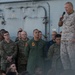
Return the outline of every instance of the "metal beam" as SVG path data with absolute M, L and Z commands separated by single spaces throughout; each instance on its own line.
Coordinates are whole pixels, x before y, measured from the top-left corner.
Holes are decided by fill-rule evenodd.
M 55 1 L 53 0 L 25 0 L 23 1 L 14 1 L 4 2 L 0 2 L 0 4 L 5 4 L 14 3 L 18 3 L 29 2 L 34 2 L 45 1 Z

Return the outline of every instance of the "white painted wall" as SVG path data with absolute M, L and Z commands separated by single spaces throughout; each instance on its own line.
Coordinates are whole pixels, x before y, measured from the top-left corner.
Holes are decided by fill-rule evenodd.
M 49 30 L 49 22 L 47 26 L 47 31 L 48 39 L 50 34 L 51 37 L 51 34 L 54 29 L 55 30 L 58 32 L 60 32 L 62 28 L 59 28 L 58 26 L 58 22 L 60 17 L 65 10 L 64 11 L 64 6 L 65 2 L 70 1 L 73 3 L 75 9 L 75 3 L 74 5 L 75 1 L 75 0 L 64 0 L 62 1 L 58 0 L 56 1 L 50 1 L 38 2 L 33 5 L 30 1 L 30 3 L 25 2 L 27 3 L 17 3 L 19 4 L 15 3 L 7 4 L 2 4 L 0 5 L 0 9 L 2 9 L 5 17 L 6 22 L 6 26 L 5 24 L 4 26 L 0 24 L 0 29 L 4 28 L 5 29 L 9 31 L 12 37 L 15 36 L 16 36 L 18 28 L 20 28 L 20 27 L 27 31 L 28 32 L 28 36 L 33 36 L 32 31 L 35 27 L 36 28 L 40 29 L 43 33 L 44 35 L 45 31 L 44 25 L 42 21 L 43 21 L 43 18 L 40 17 L 44 17 L 44 13 L 43 9 L 39 9 L 38 16 L 41 16 L 37 19 L 38 18 L 32 19 L 26 18 L 24 21 L 23 17 L 27 14 L 25 14 L 27 10 L 25 10 L 25 11 L 18 8 L 16 7 L 25 6 L 23 7 L 31 6 L 32 8 L 32 6 L 36 7 L 40 5 L 44 6 L 46 8 L 48 16 L 47 14 L 48 19 L 49 18 L 49 14 L 48 10 L 49 12 L 48 6 L 46 2 L 48 2 L 50 4 L 50 32 Z M 15 8 L 16 9 L 11 10 L 6 9 L 8 8 L 11 7 Z M 31 12 L 31 11 L 27 13 L 31 13 L 29 14 L 32 15 Z M 48 35 L 49 31 L 50 33 L 49 35 Z M 37 15 L 37 11 L 36 14 L 34 15 Z M 12 11 L 14 10 L 15 12 Z M 13 18 L 15 19 L 12 19 Z M 35 24 L 37 25 L 34 25 Z
M 58 33 L 62 30 L 62 26 L 60 29 L 58 26 L 58 22 L 60 17 L 65 10 L 64 8 L 64 4 L 68 1 L 71 1 L 73 3 L 74 7 L 75 10 L 75 0 L 59 0 L 57 1 L 49 1 L 50 7 L 50 36 L 52 32 L 52 30 L 56 30 Z
M 42 4 L 40 3 L 35 3 L 35 4 L 31 2 L 27 3 L 20 3 L 16 4 L 18 3 L 6 4 L 2 4 L 0 5 L 0 9 L 4 10 L 3 11 L 4 16 L 6 21 L 6 25 L 3 26 L 2 24 L 1 27 L 2 25 L 1 30 L 3 28 L 9 31 L 11 35 L 12 36 L 16 36 L 17 31 L 20 27 L 24 29 L 26 31 L 27 31 L 29 37 L 33 37 L 33 33 L 32 35 L 34 29 L 36 29 L 36 28 L 42 31 L 42 32 L 45 36 L 45 24 L 42 23 L 44 22 L 43 19 L 45 16 L 45 12 L 43 8 L 42 7 L 38 8 L 36 7 L 41 6 L 42 6 L 46 9 L 47 8 L 47 12 L 48 12 L 48 7 L 47 4 L 44 2 Z M 24 9 L 20 9 L 21 6 L 25 7 L 29 6 L 27 7 L 31 7 L 33 8 Z M 10 10 L 7 8 L 11 7 L 14 8 Z M 26 16 L 27 16 L 26 19 L 22 19 Z M 47 7 L 46 7 L 45 6 L 45 3 L 46 5 Z

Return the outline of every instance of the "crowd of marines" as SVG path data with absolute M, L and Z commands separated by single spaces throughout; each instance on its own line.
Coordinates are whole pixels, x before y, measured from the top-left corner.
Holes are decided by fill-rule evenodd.
M 37 29 L 34 29 L 33 32 L 33 38 L 31 39 L 30 40 L 27 36 L 27 32 L 25 31 L 21 28 L 20 28 L 17 33 L 17 37 L 16 37 L 15 41 L 13 41 L 11 40 L 9 32 L 4 29 L 1 29 L 0 32 L 0 36 L 1 34 L 0 39 L 0 69 L 4 71 L 7 71 L 10 65 L 14 63 L 16 65 L 18 73 L 23 73 L 21 72 L 26 71 L 30 74 L 36 74 L 37 71 L 40 71 L 41 75 L 43 73 L 45 74 L 46 72 L 44 71 L 48 71 L 51 68 L 51 61 L 52 57 L 51 59 L 50 56 L 53 57 L 52 53 L 50 52 L 52 48 L 53 49 L 55 47 L 56 47 L 55 50 L 57 50 L 57 59 L 55 58 L 54 57 L 54 61 L 55 59 L 57 60 L 58 59 L 58 61 L 60 57 L 58 56 L 60 51 L 58 51 L 60 48 L 59 49 L 60 45 L 55 44 L 53 47 L 49 48 L 48 46 L 50 46 L 55 43 L 56 43 L 55 39 L 55 35 L 60 41 L 61 36 L 59 33 L 58 35 L 56 31 L 53 31 L 52 34 L 52 40 L 48 42 L 42 39 L 42 32 Z M 56 68 L 56 64 L 55 67 L 53 68 Z M 55 56 L 56 56 L 56 54 L 54 55 Z M 47 69 L 48 67 L 49 69 Z
M 70 2 L 66 2 L 65 5 L 66 14 L 61 17 L 60 17 L 58 25 L 61 26 L 63 26 L 62 31 L 62 32 L 63 33 L 59 34 L 55 31 L 52 32 L 52 40 L 50 41 L 46 41 L 42 39 L 42 32 L 38 29 L 34 29 L 33 32 L 33 38 L 31 39 L 28 38 L 27 34 L 28 33 L 21 28 L 20 28 L 17 33 L 17 37 L 14 42 L 11 40 L 9 32 L 7 30 L 3 29 L 0 30 L 0 70 L 1 68 L 0 72 L 6 73 L 7 74 L 6 75 L 71 75 L 75 75 L 75 11 L 73 9 L 73 4 Z M 4 75 L 6 74 L 2 74 L 3 75 Z

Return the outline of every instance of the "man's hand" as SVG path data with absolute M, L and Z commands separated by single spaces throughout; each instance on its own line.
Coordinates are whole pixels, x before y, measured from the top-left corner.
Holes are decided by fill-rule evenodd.
M 64 17 L 65 16 L 61 16 L 59 20 L 62 21 Z
M 7 61 L 12 62 L 12 56 L 7 56 Z
M 62 17 L 64 16 L 60 17 L 58 25 L 60 28 L 63 24 L 63 21 L 62 21 L 64 17 Z

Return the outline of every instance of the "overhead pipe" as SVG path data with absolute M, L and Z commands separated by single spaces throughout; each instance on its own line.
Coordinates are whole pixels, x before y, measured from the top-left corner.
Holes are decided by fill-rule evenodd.
M 47 21 L 48 23 L 47 18 L 47 12 L 44 6 L 39 6 L 35 8 L 43 8 L 45 12 L 45 18 L 44 16 L 45 22 L 44 21 L 45 26 L 45 36 L 44 36 L 47 42 Z M 26 7 L 29 8 L 34 8 L 32 7 Z M 26 18 L 25 16 L 24 18 Z
M 53 1 L 51 0 L 32 0 L 34 1 L 30 0 L 26 0 L 28 1 L 14 1 L 4 2 L 0 2 L 0 4 L 6 4 L 15 3 L 19 3 L 30 2 L 35 2 L 33 1 L 37 2 L 40 1 L 38 2 L 43 1 Z
M 17 3 L 21 3 L 28 2 L 32 2 L 34 1 L 13 1 L 11 2 L 0 2 L 0 4 L 4 4 Z M 45 18 L 47 18 L 47 12 L 44 6 L 39 6 L 36 8 L 43 8 L 45 12 Z M 45 23 L 45 35 L 47 41 L 47 23 Z M 49 7 L 49 11 L 50 11 L 50 7 L 48 2 L 47 3 Z M 50 21 L 50 12 L 49 14 L 49 21 Z M 45 19 L 45 22 L 47 22 L 47 19 Z M 34 2 L 39 2 L 38 1 L 40 2 L 40 0 Z M 41 0 L 43 1 L 47 1 L 48 0 Z M 49 26 L 50 26 L 50 22 L 49 22 Z
M 49 22 L 48 20 L 49 26 L 49 41 L 50 39 L 50 4 L 47 2 L 46 2 L 48 6 L 49 10 L 48 8 L 49 12 Z
M 44 6 L 38 6 L 38 8 L 43 8 L 45 12 L 45 18 L 44 16 L 45 22 L 45 36 L 44 36 L 47 42 L 47 12 Z

